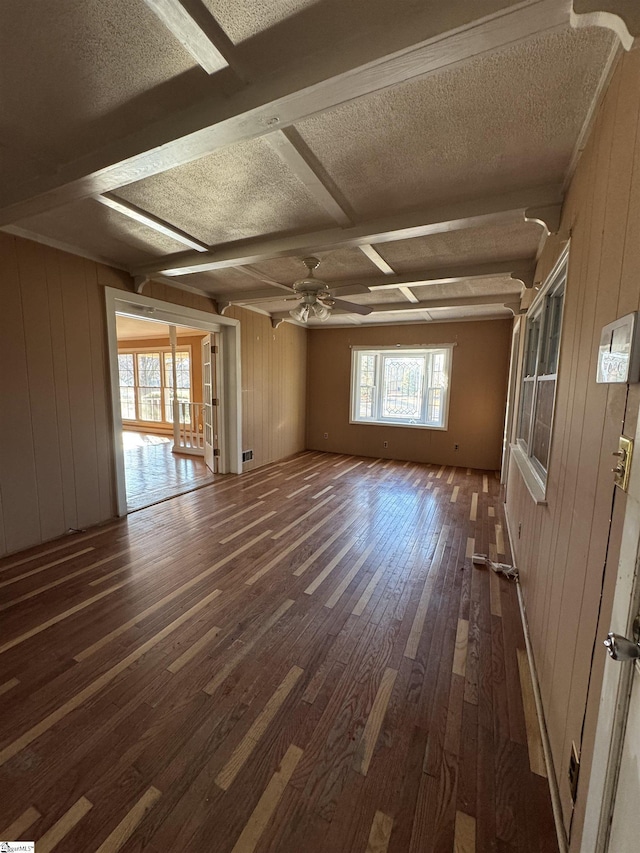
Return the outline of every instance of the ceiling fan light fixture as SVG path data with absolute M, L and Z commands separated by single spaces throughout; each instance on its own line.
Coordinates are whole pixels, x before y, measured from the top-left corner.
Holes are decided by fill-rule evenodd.
M 306 322 L 309 315 L 309 305 L 305 303 L 301 303 L 294 309 L 290 310 L 290 316 L 294 319 L 300 322 Z
M 328 319 L 331 313 L 328 307 L 324 305 L 320 302 L 316 302 L 312 305 L 312 309 L 314 313 L 316 318 L 321 321 L 324 321 Z

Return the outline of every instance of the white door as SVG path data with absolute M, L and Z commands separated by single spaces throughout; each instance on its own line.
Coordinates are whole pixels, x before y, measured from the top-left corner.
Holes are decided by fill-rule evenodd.
M 204 445 L 204 457 L 207 467 L 214 472 L 217 472 L 218 453 L 217 418 L 216 379 L 217 375 L 216 364 L 216 351 L 215 335 L 211 334 L 202 338 L 203 406 Z
M 637 853 L 640 846 L 640 665 L 632 658 L 640 653 L 636 620 L 640 606 L 640 585 L 638 577 L 640 562 L 640 418 L 635 437 L 635 450 L 633 454 L 610 627 L 611 633 L 617 635 L 613 650 L 615 658 L 607 657 L 599 706 L 596 736 L 581 848 L 581 853 Z M 599 652 L 605 651 L 598 642 Z
M 637 662 L 633 664 L 632 691 L 628 712 L 615 797 L 610 839 L 608 849 L 610 853 L 636 853 L 640 848 L 640 668 Z

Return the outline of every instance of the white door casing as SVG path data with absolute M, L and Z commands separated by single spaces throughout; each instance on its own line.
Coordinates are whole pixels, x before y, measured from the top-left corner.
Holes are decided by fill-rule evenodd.
M 218 433 L 224 440 L 219 461 L 219 472 L 242 474 L 242 419 L 240 333 L 240 324 L 237 320 L 162 301 L 127 291 L 106 287 L 105 293 L 107 333 L 113 421 L 114 425 L 113 448 L 116 485 L 116 514 L 121 516 L 127 513 L 124 461 L 122 442 L 122 423 L 120 403 L 116 320 L 117 313 L 178 326 L 184 326 L 208 333 L 218 333 L 219 356 L 217 362 L 218 394 L 221 404 L 219 414 Z

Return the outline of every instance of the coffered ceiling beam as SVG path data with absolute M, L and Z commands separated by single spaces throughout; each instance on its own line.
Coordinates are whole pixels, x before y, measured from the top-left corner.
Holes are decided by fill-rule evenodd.
M 381 304 L 377 305 L 368 305 L 372 313 L 389 313 L 415 311 L 428 311 L 435 308 L 445 308 L 492 305 L 503 307 L 511 295 L 502 293 L 477 296 L 471 296 L 451 297 L 427 300 L 421 300 L 418 304 L 410 306 L 405 302 Z
M 364 281 L 370 291 L 410 286 L 414 289 L 437 284 L 447 284 L 470 280 L 508 276 L 515 280 L 520 281 L 528 287 L 533 286 L 533 279 L 535 268 L 535 263 L 520 259 L 492 262 L 453 267 L 436 268 L 406 275 L 381 278 L 375 281 Z
M 308 57 L 296 68 L 282 68 L 278 73 L 250 84 L 228 96 L 210 97 L 189 108 L 152 124 L 126 138 L 111 143 L 51 173 L 29 182 L 7 196 L 0 211 L 0 227 L 80 199 L 101 194 L 203 157 L 225 146 L 262 136 L 361 97 L 419 78 L 423 78 L 455 65 L 568 25 L 568 4 L 554 0 L 525 0 L 492 15 L 464 24 L 464 16 L 469 14 L 467 4 L 448 4 L 442 14 L 448 23 L 439 34 L 412 46 L 356 67 L 345 69 L 345 54 L 337 49 L 330 57 L 320 54 Z
M 123 215 L 199 252 L 208 252 L 209 246 L 197 240 L 190 235 L 174 227 L 165 221 L 123 200 L 112 194 L 97 196 L 95 200 L 101 204 L 115 210 Z
M 407 289 L 417 301 L 421 301 L 409 288 L 419 288 L 436 284 L 448 284 L 463 281 L 510 276 L 513 280 L 526 283 L 528 287 L 533 285 L 534 263 L 516 259 L 511 261 L 494 262 L 457 267 L 437 268 L 404 275 L 385 276 L 365 279 L 342 279 L 327 282 L 331 293 L 340 297 L 391 289 Z M 276 300 L 284 295 L 271 288 L 264 288 L 253 291 L 223 291 L 218 294 L 218 298 L 230 302 L 244 303 Z M 280 290 L 294 293 L 291 286 L 268 280 Z M 243 271 L 249 270 L 244 266 Z
M 540 206 L 558 198 L 558 187 L 552 186 L 513 192 L 500 196 L 446 204 L 427 210 L 411 211 L 388 218 L 366 222 L 349 228 L 328 230 L 284 237 L 270 237 L 240 241 L 222 246 L 201 255 L 169 256 L 136 269 L 135 273 L 162 272 L 170 277 L 256 263 L 277 257 L 298 256 L 340 248 L 358 247 L 363 244 L 388 242 L 489 225 L 507 225 L 523 222 L 524 210 L 532 206 Z
M 403 286 L 399 286 L 398 289 L 405 297 L 410 303 L 419 303 L 419 299 L 412 291 L 409 287 Z
M 466 297 L 453 297 L 420 301 L 418 304 L 411 305 L 406 302 L 371 305 L 365 306 L 371 310 L 370 314 L 399 313 L 397 312 L 419 314 L 437 308 L 451 308 L 473 306 L 494 306 L 502 308 L 508 307 L 510 311 L 515 311 L 515 306 L 520 304 L 517 298 L 513 298 L 508 294 L 493 294 L 489 295 Z M 289 319 L 289 312 L 272 312 L 271 317 L 278 319 Z
M 267 140 L 281 159 L 304 185 L 311 196 L 339 225 L 348 226 L 353 225 L 353 216 L 349 214 L 348 208 L 345 202 L 339 199 L 339 192 L 318 160 L 294 128 L 290 127 L 283 130 L 278 130 L 268 135 Z
M 392 268 L 372 245 L 368 244 L 364 244 L 359 247 L 362 253 L 370 259 L 379 270 L 387 276 L 396 274 Z
M 185 3 L 178 0 L 143 0 L 146 4 L 208 74 L 216 73 L 229 65 L 227 58 L 185 7 Z

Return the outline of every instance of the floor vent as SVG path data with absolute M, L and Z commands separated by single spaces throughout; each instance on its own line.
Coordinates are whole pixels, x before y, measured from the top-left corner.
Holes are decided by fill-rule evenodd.
M 242 452 L 242 459 L 243 463 L 249 461 L 253 460 L 253 451 L 251 450 L 247 450 Z

